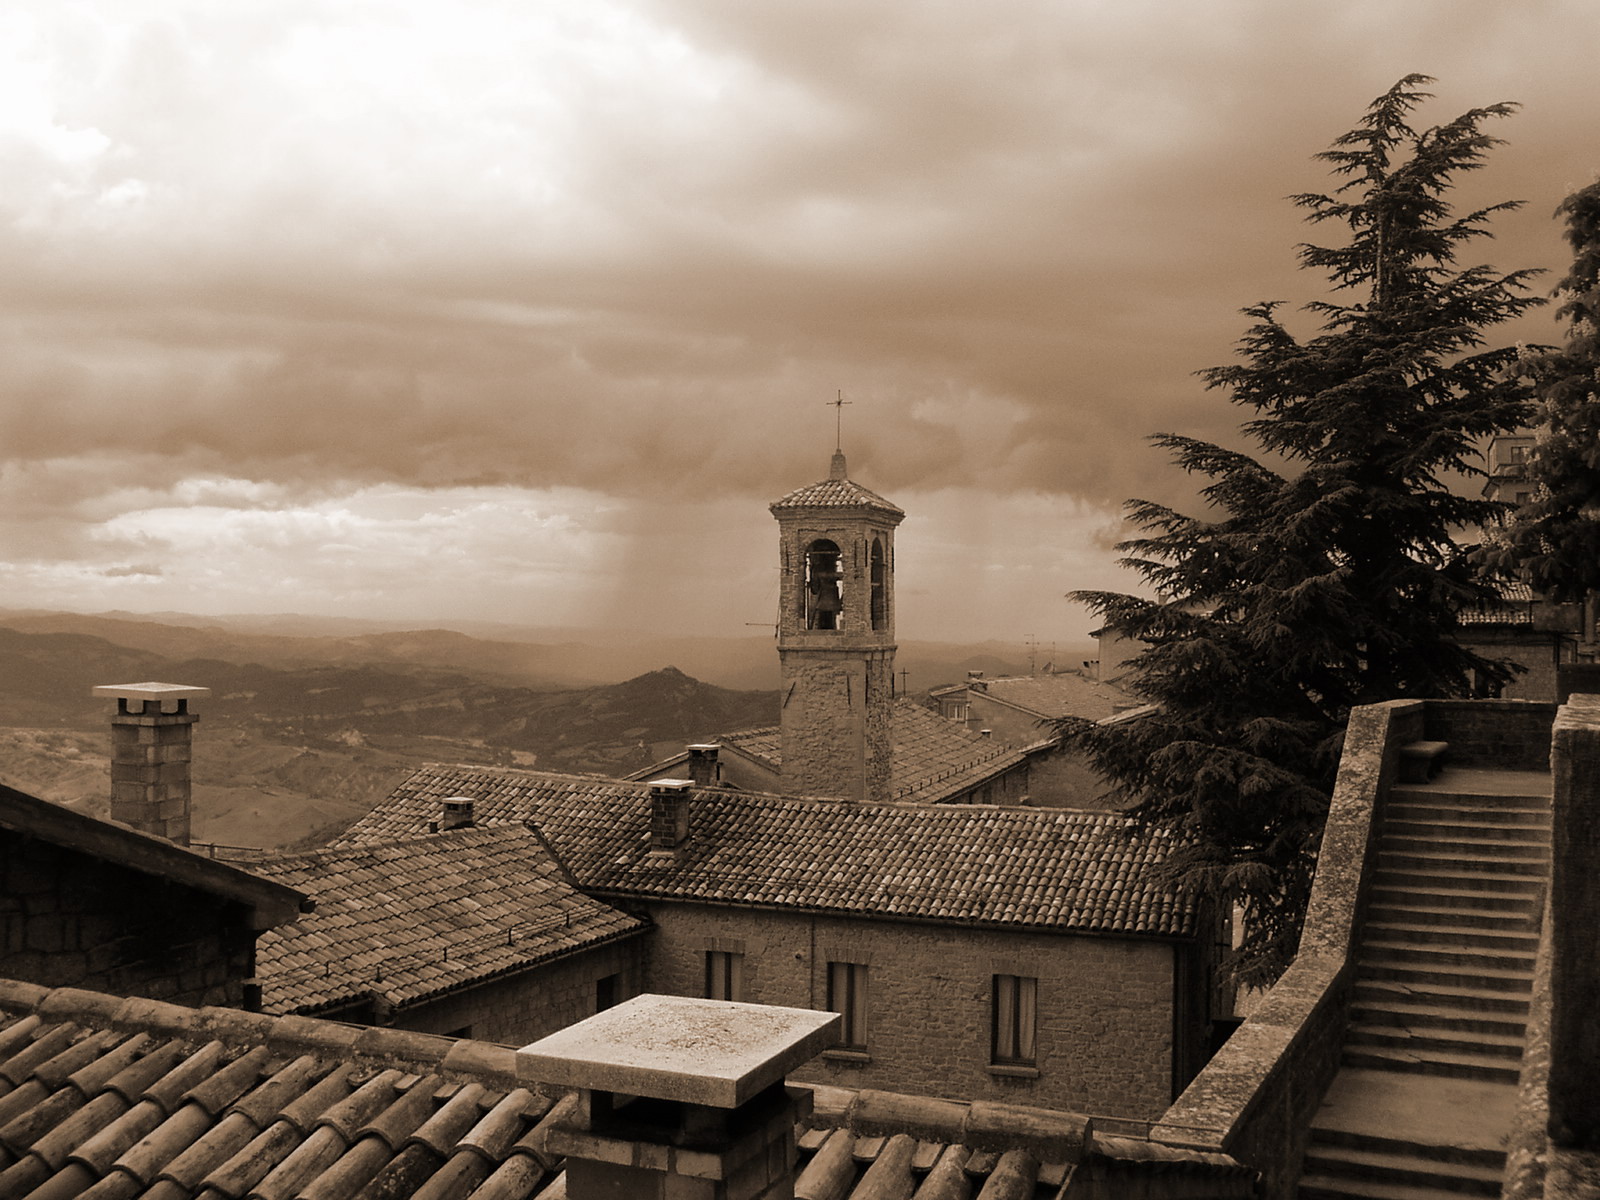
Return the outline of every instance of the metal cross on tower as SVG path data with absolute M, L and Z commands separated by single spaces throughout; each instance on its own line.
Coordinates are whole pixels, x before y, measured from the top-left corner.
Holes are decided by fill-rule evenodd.
M 836 401 L 825 403 L 836 408 L 836 450 L 842 451 L 842 407 L 854 403 L 842 399 L 842 389 L 838 389 Z

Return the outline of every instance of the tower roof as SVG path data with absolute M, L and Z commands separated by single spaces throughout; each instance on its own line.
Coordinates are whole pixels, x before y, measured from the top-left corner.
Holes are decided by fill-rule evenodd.
M 821 507 L 834 508 L 868 508 L 903 517 L 905 512 L 893 503 L 849 479 L 846 472 L 845 455 L 837 451 L 832 458 L 829 478 L 800 488 L 786 495 L 769 506 L 775 514 L 784 509 Z

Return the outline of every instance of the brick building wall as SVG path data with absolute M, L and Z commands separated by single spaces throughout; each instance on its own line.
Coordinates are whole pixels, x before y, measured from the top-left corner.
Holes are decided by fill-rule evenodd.
M 867 1054 L 829 1052 L 793 1077 L 799 1081 L 966 1099 L 981 1099 L 1151 1120 L 1166 1108 L 1173 1096 L 1174 945 L 1160 941 L 1032 934 L 919 923 L 848 919 L 691 904 L 651 903 L 649 914 L 657 926 L 643 986 L 650 992 L 704 996 L 707 951 L 743 954 L 744 1000 L 820 1010 L 827 1006 L 829 961 L 863 963 L 869 968 Z M 1037 1070 L 990 1066 L 993 976 L 1016 975 L 1037 978 Z
M 193 1005 L 243 1006 L 245 981 L 253 975 L 255 936 L 246 906 L 220 899 L 216 895 L 12 831 L 0 830 L 0 976 L 56 987 L 69 986 Z
M 426 1033 L 468 1036 L 478 1040 L 521 1046 L 595 1014 L 602 980 L 613 978 L 611 1004 L 642 991 L 644 940 L 642 935 L 538 965 L 532 969 L 400 1009 L 383 1023 L 399 1028 Z M 317 1012 L 318 1017 L 374 1024 L 378 1016 L 367 1003 L 341 1009 Z

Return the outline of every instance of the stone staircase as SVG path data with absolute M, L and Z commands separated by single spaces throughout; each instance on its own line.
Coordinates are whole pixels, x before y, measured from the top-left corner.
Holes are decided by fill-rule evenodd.
M 1550 814 L 1549 776 L 1522 772 L 1448 771 L 1432 784 L 1392 786 L 1383 808 L 1375 876 L 1356 947 L 1356 980 L 1340 1071 L 1313 1125 L 1299 1189 L 1301 1200 L 1433 1200 L 1464 1195 L 1498 1196 L 1522 1055 L 1548 865 Z

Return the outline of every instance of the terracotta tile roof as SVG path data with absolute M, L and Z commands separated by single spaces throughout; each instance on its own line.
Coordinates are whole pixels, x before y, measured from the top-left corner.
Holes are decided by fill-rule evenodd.
M 268 1012 L 307 1012 L 377 996 L 396 1007 L 511 973 L 570 952 L 643 932 L 646 924 L 578 891 L 536 833 L 520 826 L 461 829 L 413 840 L 364 844 L 276 858 L 251 865 L 252 869 L 315 897 L 316 912 L 258 939 L 258 969 Z
M 1245 1200 L 1256 1195 L 1258 1173 L 1223 1155 L 1163 1147 L 1136 1137 L 1106 1137 L 1084 1115 L 994 1102 L 965 1102 L 871 1091 L 812 1086 L 815 1108 L 799 1138 L 801 1164 L 796 1184 L 797 1200 L 820 1196 L 858 1197 L 873 1196 L 981 1196 L 989 1200 L 1059 1200 L 1064 1183 L 1080 1163 L 1098 1160 L 1097 1165 L 1127 1161 L 1153 1164 L 1161 1176 L 1187 1175 L 1194 1195 Z M 1118 1179 L 1132 1195 L 1149 1191 L 1149 1174 Z
M 1532 606 L 1536 598 L 1530 586 L 1520 581 L 1498 581 L 1495 586 L 1499 594 L 1498 604 L 1492 601 L 1472 608 L 1463 609 L 1457 614 L 1459 623 L 1464 626 L 1501 625 L 1514 625 L 1533 626 Z
M 1026 762 L 1028 747 L 1021 748 L 983 735 L 944 718 L 910 699 L 899 699 L 892 711 L 892 745 L 891 796 L 895 801 L 940 804 Z M 780 727 L 766 727 L 723 735 L 712 740 L 756 759 L 775 772 L 781 772 L 782 759 Z
M 833 508 L 866 507 L 904 516 L 904 510 L 877 494 L 847 478 L 834 480 L 830 478 L 796 489 L 770 505 L 769 509 L 775 513 L 781 509 L 815 507 Z
M 690 841 L 671 857 L 649 853 L 650 795 L 647 783 L 506 769 L 432 766 L 420 769 L 338 840 L 344 845 L 416 835 L 436 816 L 446 796 L 471 796 L 479 824 L 534 822 L 583 888 L 609 895 L 781 906 L 806 910 L 1017 927 L 1139 935 L 1187 936 L 1193 931 L 1193 906 L 1156 882 L 1169 843 L 1164 834 L 1139 834 L 1127 819 L 1115 813 L 970 805 L 872 805 L 713 789 L 693 792 Z
M 514 1049 L 482 1043 L 292 1017 L 276 1018 L 219 1008 L 194 1008 L 0 980 L 0 1196 L 88 1195 L 98 1200 L 182 1200 L 186 1197 L 337 1200 L 363 1195 L 514 1200 L 553 1192 L 560 1166 L 535 1149 L 555 1101 L 516 1086 Z
M 970 681 L 968 687 L 1003 702 L 1015 705 L 1043 718 L 1078 717 L 1095 722 L 1123 710 L 1144 703 L 1139 697 L 1109 681 L 1094 680 L 1072 671 L 1049 675 L 994 678 Z
M 356 1196 L 439 1200 L 566 1200 L 564 1162 L 547 1154 L 544 1135 L 574 1104 L 518 1087 L 513 1047 L 291 1016 L 278 1018 L 219 1008 L 191 1009 L 154 1001 L 0 980 L 0 1194 L 158 1200 L 351 1200 Z M 1089 1157 L 1162 1157 L 1161 1169 L 1208 1176 L 1208 1196 L 1249 1196 L 1253 1175 L 1222 1156 L 1169 1151 L 1130 1139 L 1102 1139 L 1082 1116 L 995 1103 L 961 1102 L 814 1087 L 815 1111 L 798 1129 L 797 1196 L 863 1200 L 934 1185 L 936 1195 L 981 1195 L 992 1200 L 1053 1200 L 1075 1164 Z

